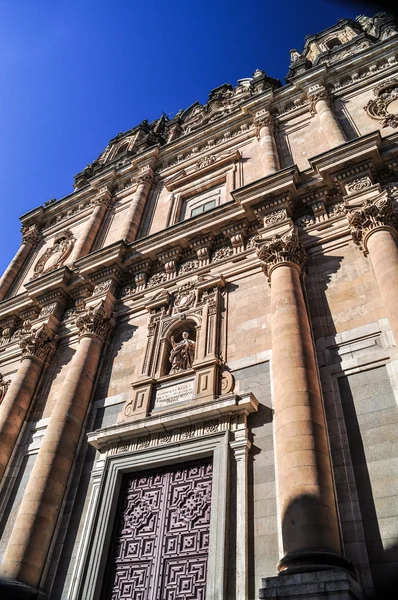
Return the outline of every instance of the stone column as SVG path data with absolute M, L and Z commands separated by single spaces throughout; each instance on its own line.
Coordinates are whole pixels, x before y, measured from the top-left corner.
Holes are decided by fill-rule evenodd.
M 365 255 L 369 254 L 375 276 L 379 289 L 396 343 L 398 343 L 398 252 L 397 242 L 398 219 L 392 208 L 392 204 L 387 190 L 373 199 L 368 199 L 363 202 L 362 207 L 347 214 L 353 240 L 364 251 Z
M 140 177 L 137 189 L 130 206 L 127 215 L 121 238 L 125 240 L 127 244 L 135 240 L 146 202 L 151 186 L 153 179 L 153 173 L 151 168 L 145 174 Z
M 74 460 L 93 387 L 102 348 L 114 325 L 114 318 L 105 307 L 105 303 L 101 301 L 96 307 L 91 307 L 81 316 L 77 318 L 76 323 L 79 333 L 79 345 L 73 357 L 60 395 L 54 408 L 18 512 L 6 550 L 0 572 L 3 576 L 38 587 L 45 564 Z
M 39 233 L 36 227 L 34 226 L 26 230 L 23 230 L 22 243 L 16 254 L 4 273 L 0 280 L 0 301 L 4 299 L 7 293 L 11 287 L 16 277 L 19 273 L 32 249 L 39 243 Z
M 68 262 L 73 262 L 86 255 L 91 251 L 94 241 L 102 224 L 105 215 L 112 202 L 111 193 L 108 190 L 93 202 L 94 208 L 83 231 L 79 236 L 69 258 Z
M 256 240 L 258 257 L 265 263 L 265 271 L 271 281 L 271 323 L 276 447 L 284 555 L 278 566 L 280 572 L 297 572 L 342 565 L 345 560 L 341 555 L 338 520 L 335 501 L 325 419 L 313 343 L 308 315 L 301 285 L 301 275 L 306 259 L 305 250 L 298 240 L 297 228 L 293 227 L 283 234 L 274 236 L 271 240 Z
M 262 109 L 257 112 L 254 118 L 254 122 L 257 138 L 260 143 L 263 168 L 263 176 L 267 176 L 277 172 L 280 168 L 280 163 L 275 139 L 274 132 L 274 125 L 272 115 L 268 109 Z
M 322 132 L 328 141 L 330 150 L 331 149 L 346 142 L 345 137 L 340 127 L 332 109 L 330 95 L 326 88 L 319 88 L 308 95 L 310 103 L 310 111 L 312 115 L 318 115 Z
M 36 388 L 44 364 L 48 362 L 55 351 L 57 338 L 48 325 L 44 324 L 36 330 L 34 329 L 23 334 L 20 340 L 20 344 L 22 351 L 21 365 L 5 396 L 0 408 L 0 481 L 4 473 L 16 443 Z

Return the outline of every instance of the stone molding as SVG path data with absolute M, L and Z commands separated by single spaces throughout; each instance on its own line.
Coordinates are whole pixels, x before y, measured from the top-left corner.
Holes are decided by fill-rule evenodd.
M 10 384 L 11 384 L 11 380 L 5 380 L 3 375 L 0 372 L 0 405 L 3 400 L 5 396 Z
M 283 234 L 276 234 L 270 239 L 258 239 L 255 241 L 257 256 L 264 264 L 264 271 L 270 281 L 271 273 L 273 269 L 282 264 L 291 263 L 297 266 L 302 273 L 307 260 L 307 255 L 303 245 L 299 241 L 298 231 L 297 227 L 292 227 Z
M 22 353 L 22 359 L 34 357 L 44 363 L 50 360 L 56 349 L 58 338 L 48 326 L 48 325 L 44 323 L 37 329 L 25 329 L 20 338 L 19 343 Z
M 107 341 L 116 323 L 114 313 L 108 310 L 105 305 L 105 301 L 101 300 L 97 305 L 89 307 L 84 314 L 78 316 L 75 323 L 79 333 L 79 341 L 84 337 L 98 338 L 103 344 Z
M 371 234 L 378 229 L 388 229 L 395 235 L 397 234 L 398 224 L 398 218 L 393 210 L 391 199 L 386 191 L 374 199 L 364 199 L 362 206 L 347 213 L 350 230 L 354 243 L 358 245 L 367 254 L 367 240 Z

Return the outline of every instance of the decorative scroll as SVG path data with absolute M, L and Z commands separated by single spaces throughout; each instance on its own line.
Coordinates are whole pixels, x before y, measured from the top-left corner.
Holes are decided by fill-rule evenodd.
M 193 464 L 169 467 L 128 475 L 123 481 L 108 565 L 110 574 L 107 583 L 105 596 L 114 600 L 147 599 L 149 589 L 154 592 L 153 596 L 161 600 L 183 598 L 187 600 L 205 600 L 210 520 L 212 476 L 212 464 L 208 459 Z
M 398 219 L 392 208 L 392 202 L 387 192 L 384 192 L 374 200 L 365 200 L 360 208 L 347 213 L 347 216 L 353 240 L 359 246 L 366 251 L 366 239 L 369 233 L 375 229 L 380 228 L 389 228 L 395 230 L 398 228 Z
M 33 356 L 44 362 L 48 362 L 55 351 L 58 338 L 46 324 L 42 324 L 38 329 L 25 330 L 21 335 L 19 342 L 22 352 L 22 358 Z
M 56 269 L 63 265 L 70 254 L 73 248 L 75 241 L 75 239 L 71 231 L 67 230 L 57 234 L 54 238 L 54 243 L 52 247 L 48 248 L 38 260 L 34 268 L 34 273 L 33 278 Z
M 105 307 L 105 302 L 102 300 L 99 304 L 93 307 L 89 307 L 87 311 L 76 319 L 76 326 L 79 332 L 79 340 L 86 336 L 99 338 L 103 343 L 107 341 L 115 325 L 115 320 L 114 313 L 110 313 Z
M 5 380 L 2 374 L 0 372 L 0 405 L 3 400 L 5 396 L 10 384 L 11 384 L 11 380 Z
M 312 93 L 308 94 L 309 104 L 309 110 L 311 115 L 315 115 L 317 112 L 316 106 L 319 101 L 323 100 L 327 102 L 330 107 L 331 97 L 329 92 L 326 88 L 320 87 L 315 89 Z
M 298 231 L 296 227 L 293 227 L 282 235 L 274 235 L 271 240 L 256 239 L 256 251 L 259 258 L 264 264 L 265 273 L 269 278 L 272 268 L 281 263 L 290 262 L 297 265 L 303 270 L 307 259 L 307 255 L 303 246 L 299 241 L 298 236 Z
M 382 127 L 387 127 L 398 128 L 398 78 L 392 78 L 379 85 L 374 89 L 375 99 L 370 100 L 364 109 L 368 116 L 374 120 L 379 121 Z

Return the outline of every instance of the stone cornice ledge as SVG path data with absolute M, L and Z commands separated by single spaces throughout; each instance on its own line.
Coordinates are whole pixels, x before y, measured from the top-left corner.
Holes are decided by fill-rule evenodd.
M 225 415 L 234 414 L 243 414 L 247 415 L 258 411 L 259 402 L 252 393 L 240 396 L 234 395 L 221 397 L 210 403 L 206 403 L 189 408 L 185 408 L 167 415 L 163 413 L 158 416 L 147 417 L 138 421 L 132 421 L 118 424 L 88 433 L 87 438 L 89 444 L 100 450 L 115 442 L 122 441 L 141 436 L 174 429 L 178 427 L 190 425 Z
M 381 161 L 379 151 L 382 139 L 379 131 L 375 131 L 348 142 L 331 150 L 309 159 L 313 171 L 322 175 L 340 168 L 343 168 L 347 162 L 358 163 L 360 160 L 369 159 L 377 162 Z

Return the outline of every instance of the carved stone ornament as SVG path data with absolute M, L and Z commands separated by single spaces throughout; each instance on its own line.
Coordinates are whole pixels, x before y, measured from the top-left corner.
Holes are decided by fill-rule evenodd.
M 73 248 L 75 241 L 73 234 L 70 230 L 66 230 L 57 234 L 54 238 L 54 243 L 52 247 L 46 249 L 35 265 L 33 278 L 56 269 L 63 265 L 70 254 Z
M 376 95 L 376 99 L 370 100 L 364 108 L 369 117 L 377 121 L 379 121 L 382 127 L 387 127 L 398 128 L 398 78 L 393 78 L 374 88 L 374 94 Z
M 103 343 L 107 341 L 115 325 L 115 320 L 114 313 L 110 313 L 105 307 L 105 303 L 102 299 L 95 307 L 89 307 L 87 311 L 76 319 L 76 324 L 79 334 L 79 341 L 84 337 L 98 337 Z
M 309 109 L 310 113 L 314 116 L 317 112 L 316 107 L 317 103 L 322 100 L 326 101 L 330 105 L 331 100 L 329 91 L 325 87 L 321 87 L 316 89 L 312 92 L 308 94 L 309 105 Z
M 262 128 L 267 127 L 273 131 L 274 125 L 273 117 L 270 111 L 266 109 L 262 109 L 255 114 L 253 124 L 254 122 L 254 127 L 256 136 L 259 141 L 261 136 L 261 132 Z
M 264 271 L 269 278 L 273 267 L 279 264 L 288 262 L 293 263 L 299 266 L 300 270 L 303 270 L 307 259 L 307 255 L 303 246 L 299 241 L 297 227 L 293 227 L 282 235 L 274 235 L 271 240 L 257 239 L 255 243 L 256 245 L 256 251 L 259 258 L 264 264 Z
M 22 235 L 22 243 L 30 244 L 32 247 L 36 247 L 38 244 L 40 240 L 40 234 L 36 226 L 31 226 L 33 227 L 24 227 L 21 229 Z
M 175 298 L 174 303 L 174 311 L 178 313 L 182 312 L 190 308 L 194 305 L 196 296 L 195 290 L 191 289 L 182 289 Z
M 363 202 L 362 207 L 347 213 L 348 220 L 352 237 L 355 243 L 359 246 L 366 252 L 367 251 L 366 242 L 368 237 L 371 232 L 378 228 L 388 228 L 396 231 L 398 228 L 398 217 L 393 211 L 391 199 L 386 191 L 384 192 L 375 199 L 371 200 L 368 199 Z
M 185 331 L 182 335 L 182 339 L 180 342 L 176 343 L 173 336 L 171 338 L 172 349 L 169 358 L 171 365 L 170 374 L 178 373 L 191 368 L 194 360 L 196 343 L 192 340 L 189 339 L 189 333 Z
M 0 405 L 3 400 L 10 384 L 11 384 L 11 380 L 5 380 L 2 374 L 0 372 Z
M 44 323 L 37 329 L 24 330 L 19 340 L 19 344 L 22 351 L 22 358 L 34 356 L 44 363 L 44 362 L 48 362 L 55 351 L 58 338 L 48 326 Z
M 369 176 L 363 176 L 365 177 L 357 178 L 346 183 L 345 182 L 345 187 L 348 194 L 352 194 L 365 189 L 371 186 L 372 182 Z

